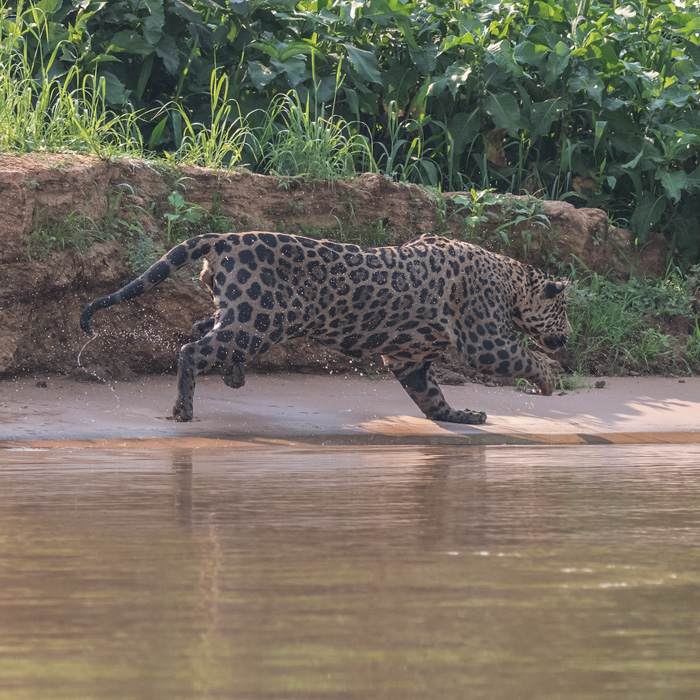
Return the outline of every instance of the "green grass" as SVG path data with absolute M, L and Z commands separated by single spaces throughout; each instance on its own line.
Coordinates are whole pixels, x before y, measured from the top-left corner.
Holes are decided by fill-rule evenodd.
M 267 111 L 262 125 L 254 131 L 259 157 L 259 169 L 283 177 L 290 177 L 327 182 L 354 177 L 357 172 L 376 172 L 377 168 L 371 153 L 369 140 L 354 132 L 346 121 L 332 114 L 326 116 L 323 108 L 315 118 L 311 113 L 309 101 L 303 106 L 297 94 L 293 93 L 276 97 Z
M 26 256 L 28 260 L 46 261 L 53 252 L 63 250 L 74 250 L 80 255 L 86 254 L 92 246 L 98 243 L 114 240 L 115 234 L 113 230 L 102 221 L 95 220 L 81 211 L 71 212 L 68 216 L 60 218 L 53 218 L 44 210 L 36 214 L 34 230 L 27 243 L 26 250 Z
M 28 152 L 39 151 L 62 152 L 66 151 L 90 153 L 103 158 L 117 156 L 145 157 L 137 113 L 128 112 L 116 115 L 107 108 L 105 97 L 106 86 L 104 78 L 97 78 L 92 74 L 82 75 L 75 65 L 66 71 L 61 71 L 58 59 L 62 46 L 60 42 L 47 57 L 38 49 L 34 55 L 29 52 L 29 36 L 39 40 L 48 31 L 45 18 L 39 9 L 31 7 L 16 24 L 6 20 L 0 23 L 0 151 Z
M 573 330 L 567 349 L 570 367 L 576 372 L 583 374 L 593 373 L 618 374 L 631 370 L 644 371 L 663 369 L 670 371 L 689 371 L 696 367 L 700 353 L 700 332 L 695 336 L 689 335 L 686 343 L 679 342 L 667 326 L 669 322 L 680 317 L 690 326 L 695 318 L 693 281 L 674 274 L 663 280 L 633 278 L 626 283 L 618 284 L 595 275 L 572 286 L 569 297 L 568 314 Z
M 152 135 L 150 142 L 153 146 L 167 124 L 169 111 L 176 131 L 182 132 L 179 139 L 181 145 L 175 153 L 165 155 L 169 162 L 180 165 L 190 164 L 215 169 L 229 169 L 245 164 L 248 151 L 255 152 L 254 139 L 236 101 L 228 98 L 229 82 L 227 75 L 218 75 L 217 71 L 213 71 L 210 80 L 210 111 L 208 123 L 192 122 L 188 111 L 181 105 L 176 103 L 165 109 L 166 115 L 162 117 Z

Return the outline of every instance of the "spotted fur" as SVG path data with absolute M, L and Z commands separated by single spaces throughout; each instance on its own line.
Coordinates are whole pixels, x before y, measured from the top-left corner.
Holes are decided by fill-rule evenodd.
M 215 315 L 192 326 L 196 340 L 181 347 L 178 370 L 178 396 L 172 413 L 178 421 L 192 420 L 195 375 L 218 365 L 228 386 L 237 387 L 244 385 L 244 362 L 292 338 L 309 337 L 357 358 L 378 353 L 423 413 L 433 420 L 481 425 L 486 419 L 484 412 L 452 409 L 445 400 L 430 364 L 452 345 L 483 374 L 524 377 L 535 383 L 546 396 L 553 392 L 553 376 L 544 357 L 523 343 L 520 334 L 526 335 L 545 351 L 555 351 L 566 343 L 571 331 L 565 312 L 565 284 L 534 268 L 470 244 L 426 234 L 400 247 L 370 248 L 285 234 L 251 232 L 201 235 L 176 246 L 138 278 L 112 294 L 94 300 L 82 313 L 81 328 L 91 334 L 90 319 L 96 311 L 136 297 L 167 278 L 188 262 L 204 258 L 201 280 L 212 293 Z

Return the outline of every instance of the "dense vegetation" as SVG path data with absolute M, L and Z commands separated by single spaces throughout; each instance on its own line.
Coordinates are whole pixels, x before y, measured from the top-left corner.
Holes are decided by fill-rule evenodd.
M 630 227 L 641 244 L 651 229 L 666 234 L 683 270 L 700 261 L 700 17 L 696 0 L 469 0 L 313 0 L 108 0 L 0 1 L 0 150 L 75 150 L 110 156 L 127 154 L 216 167 L 245 166 L 261 172 L 329 179 L 367 170 L 445 190 L 468 190 L 476 202 L 483 191 L 528 193 L 604 208 L 615 223 Z M 600 337 L 599 355 L 641 368 L 670 352 L 668 337 L 654 323 L 667 314 L 693 318 L 690 294 L 694 279 L 675 276 L 654 287 L 616 287 L 596 278 L 579 288 L 572 311 L 578 325 L 571 346 L 592 354 Z M 696 363 L 700 354 L 697 323 L 680 362 Z M 587 316 L 601 300 L 608 305 L 595 319 Z M 609 337 L 623 321 L 631 334 Z M 597 321 L 616 308 L 621 318 Z M 590 369 L 592 364 L 581 359 L 579 369 Z
M 650 229 L 664 230 L 687 261 L 696 262 L 700 254 L 700 103 L 700 17 L 695 0 L 524 0 L 516 1 L 340 0 L 235 2 L 231 0 L 47 0 L 33 2 L 5 2 L 0 32 L 3 78 L 12 77 L 50 112 L 61 89 L 92 104 L 99 98 L 118 115 L 133 115 L 119 125 L 138 145 L 195 159 L 295 173 L 309 168 L 286 142 L 280 148 L 280 133 L 320 126 L 315 117 L 326 116 L 325 148 L 332 154 L 343 151 L 335 170 L 344 175 L 349 168 L 378 169 L 395 177 L 447 189 L 489 188 L 519 193 L 524 190 L 605 208 L 614 220 L 628 223 L 642 242 Z M 41 148 L 42 144 L 30 136 L 1 133 L 0 147 Z M 1 130 L 13 129 L 6 101 Z M 75 147 L 80 139 L 66 139 L 64 147 Z

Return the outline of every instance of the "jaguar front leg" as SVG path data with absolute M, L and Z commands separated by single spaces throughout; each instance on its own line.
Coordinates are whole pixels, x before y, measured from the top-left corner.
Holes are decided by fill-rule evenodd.
M 458 410 L 451 408 L 445 399 L 435 377 L 430 362 L 416 363 L 401 363 L 389 358 L 384 358 L 385 363 L 426 417 L 432 420 L 464 424 L 479 425 L 485 423 L 487 415 L 483 412 L 468 410 Z
M 487 356 L 494 357 L 488 353 L 481 353 L 473 364 L 484 374 L 527 379 L 538 387 L 543 396 L 549 396 L 553 393 L 555 386 L 554 374 L 551 367 L 556 363 L 547 356 L 524 346 L 516 336 L 512 336 L 506 341 L 495 362 L 489 364 L 484 361 Z

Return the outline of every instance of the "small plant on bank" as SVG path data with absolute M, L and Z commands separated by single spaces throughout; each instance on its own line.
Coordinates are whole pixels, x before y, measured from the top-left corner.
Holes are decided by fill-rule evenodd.
M 538 394 L 539 390 L 536 385 L 524 378 L 520 377 L 515 380 L 515 387 L 516 391 L 528 394 Z
M 217 187 L 212 197 L 212 208 L 210 212 L 204 211 L 200 227 L 213 232 L 232 232 L 236 231 L 236 222 L 230 217 L 224 214 L 222 210 L 222 198 Z
M 543 203 L 539 200 L 531 198 L 523 199 L 503 196 L 490 190 L 479 191 L 473 188 L 468 193 L 455 195 L 452 199 L 454 210 L 451 215 L 461 218 L 461 232 L 464 239 L 498 252 L 506 252 L 512 247 L 518 248 L 524 258 L 533 247 L 533 229 L 537 228 L 540 232 L 538 238 L 541 249 L 543 241 L 549 242 L 552 237 L 550 220 L 544 213 Z M 513 237 L 519 230 L 519 239 Z
M 114 232 L 99 224 L 92 218 L 81 211 L 77 210 L 62 218 L 51 218 L 47 210 L 38 210 L 35 219 L 34 230 L 27 243 L 26 250 L 26 256 L 28 260 L 46 261 L 53 252 L 70 249 L 75 251 L 80 255 L 85 255 L 94 244 L 115 239 Z
M 126 248 L 125 259 L 128 266 L 135 275 L 140 275 L 166 252 L 165 248 L 161 243 L 157 243 L 152 236 L 139 229 L 129 233 L 129 238 L 126 244 Z
M 698 320 L 696 317 L 694 324 L 694 326 L 686 342 L 685 353 L 691 358 L 697 362 L 700 362 L 700 325 L 698 324 Z
M 172 210 L 164 213 L 163 215 L 166 220 L 166 237 L 168 242 L 171 246 L 176 244 L 189 237 L 192 232 L 192 228 L 201 222 L 205 213 L 202 207 L 194 203 L 186 201 L 181 193 L 176 189 L 168 196 L 167 201 Z
M 571 374 L 560 374 L 555 377 L 555 382 L 556 390 L 561 391 L 578 391 L 584 388 L 585 386 L 584 378 L 579 374 L 575 372 Z

